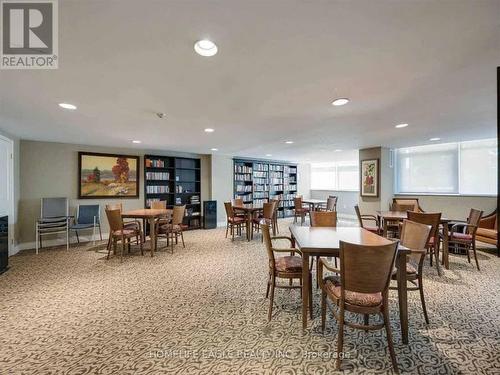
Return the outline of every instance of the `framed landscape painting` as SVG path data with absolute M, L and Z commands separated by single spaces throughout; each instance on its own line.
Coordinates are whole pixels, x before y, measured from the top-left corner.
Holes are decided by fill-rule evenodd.
M 379 193 L 379 159 L 372 159 L 370 160 L 362 160 L 360 170 L 361 171 L 360 175 L 361 179 L 360 184 L 360 188 L 361 196 L 368 197 L 378 197 Z
M 78 194 L 80 199 L 111 198 L 139 198 L 139 156 L 134 156 L 80 152 L 78 153 L 79 163 L 79 190 Z

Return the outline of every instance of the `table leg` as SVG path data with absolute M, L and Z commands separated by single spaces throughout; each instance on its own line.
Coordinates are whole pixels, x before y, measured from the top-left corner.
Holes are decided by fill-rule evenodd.
M 247 241 L 250 241 L 251 239 L 251 229 L 252 213 L 248 211 L 247 216 L 246 229 Z
M 156 249 L 156 236 L 155 223 L 155 219 L 156 218 L 152 217 L 149 219 L 150 223 L 150 232 L 151 250 L 151 258 L 152 256 L 153 258 L 154 252 Z
M 387 220 L 383 219 L 383 237 L 387 237 Z
M 449 269 L 449 238 L 448 225 L 446 222 L 443 226 L 443 254 L 442 254 L 444 262 L 445 269 Z
M 302 258 L 302 317 L 303 329 L 307 329 L 307 317 L 309 298 L 309 288 L 311 287 L 309 284 L 309 255 L 303 253 Z
M 408 344 L 408 320 L 407 291 L 406 268 L 406 254 L 398 254 L 397 259 L 398 266 L 397 275 L 398 300 L 399 304 L 399 309 L 401 330 L 402 340 L 404 344 Z

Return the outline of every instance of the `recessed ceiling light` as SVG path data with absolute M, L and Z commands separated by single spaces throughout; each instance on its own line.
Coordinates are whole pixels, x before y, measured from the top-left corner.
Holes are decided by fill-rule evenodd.
M 75 110 L 78 108 L 75 105 L 67 103 L 59 103 L 59 106 L 62 108 L 71 110 Z
M 210 133 L 214 132 L 214 129 L 212 128 L 205 128 L 204 131 L 208 133 Z
M 168 114 L 164 113 L 159 112 L 155 114 L 157 115 L 157 117 L 161 119 L 165 118 L 167 115 Z
M 293 144 L 294 142 L 295 141 L 288 140 L 284 142 L 287 144 Z
M 218 148 L 211 148 L 211 151 L 218 151 Z
M 438 137 L 432 137 L 434 138 L 430 138 L 429 141 L 438 141 L 442 139 Z
M 337 98 L 339 99 L 335 99 L 332 103 L 332 105 L 337 106 L 342 106 L 346 104 L 350 101 L 348 98 Z
M 335 149 L 335 152 L 340 152 L 343 150 L 339 149 Z
M 218 49 L 215 43 L 209 40 L 205 39 L 204 40 L 200 40 L 195 43 L 194 46 L 194 50 L 200 55 L 206 57 L 210 57 L 215 55 L 218 51 Z
M 266 154 L 266 157 L 271 157 L 273 155 L 271 154 Z
M 404 128 L 408 126 L 408 124 L 406 123 L 402 123 L 397 125 L 396 124 L 395 128 Z
M 139 140 L 132 140 L 132 143 L 136 144 L 140 144 L 142 142 Z

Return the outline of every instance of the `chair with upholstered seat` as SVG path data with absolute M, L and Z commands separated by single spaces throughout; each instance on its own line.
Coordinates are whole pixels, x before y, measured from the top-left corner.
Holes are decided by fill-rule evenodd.
M 246 228 L 246 218 L 236 215 L 234 211 L 233 206 L 231 202 L 224 202 L 224 205 L 226 213 L 227 220 L 226 229 L 226 239 L 227 237 L 229 229 L 232 237 L 232 241 L 234 241 L 234 233 L 236 229 L 237 234 L 241 236 L 242 228 Z
M 275 224 L 274 220 L 275 206 L 277 203 L 276 201 L 272 201 L 269 203 L 264 203 L 263 208 L 262 215 L 257 216 L 252 219 L 252 238 L 254 230 L 259 233 L 261 224 L 266 224 L 270 226 L 274 235 L 276 235 Z M 263 241 L 263 236 L 262 239 Z
M 337 211 L 311 211 L 310 215 L 311 227 L 337 227 Z M 318 264 L 320 256 L 316 256 L 310 264 L 310 269 L 312 270 L 314 262 L 314 259 L 316 259 L 316 264 Z M 319 278 L 317 272 L 316 277 L 316 284 L 319 288 Z M 335 266 L 337 266 L 337 259 L 338 258 L 334 257 L 335 261 Z
M 126 246 L 128 248 L 128 252 L 130 252 L 130 242 L 133 237 L 140 239 L 140 245 L 141 255 L 143 255 L 143 250 L 142 233 L 135 228 L 125 228 L 121 215 L 121 210 L 117 209 L 111 210 L 106 209 L 106 215 L 109 223 L 110 231 L 110 241 L 112 245 L 114 253 L 116 253 L 117 242 L 121 242 L 121 250 L 120 261 L 122 261 L 125 248 Z M 110 254 L 111 250 L 111 246 L 109 246 L 108 249 L 107 259 L 109 259 Z
M 420 212 L 408 211 L 408 220 L 419 223 L 431 226 L 431 230 L 430 234 L 426 248 L 430 256 L 430 266 L 433 267 L 433 256 L 434 256 L 436 265 L 439 273 L 439 247 L 440 243 L 439 238 L 439 227 L 441 219 L 441 213 L 426 213 Z
M 95 244 L 96 230 L 97 228 L 102 242 L 102 237 L 100 217 L 100 205 L 96 205 L 78 205 L 76 212 L 77 214 L 74 223 L 70 225 L 70 230 L 74 231 L 77 239 L 78 244 L 80 242 L 79 235 L 79 231 L 89 229 L 93 229 L 92 238 L 93 244 Z
M 183 227 L 183 222 L 185 214 L 186 205 L 177 205 L 173 207 L 171 222 L 161 223 L 157 229 L 157 233 L 156 240 L 159 238 L 164 237 L 167 239 L 167 246 L 170 244 L 172 254 L 174 251 L 174 241 L 176 245 L 178 242 L 178 237 L 181 237 L 183 248 L 185 248 L 183 233 L 184 225 Z
M 449 247 L 454 247 L 457 249 L 461 249 L 465 250 L 469 263 L 471 263 L 470 256 L 470 252 L 472 249 L 478 271 L 480 270 L 476 250 L 476 234 L 483 212 L 479 210 L 471 209 L 466 223 L 454 223 L 449 230 L 448 237 L 448 241 Z
M 423 266 L 426 253 L 426 247 L 433 232 L 432 231 L 434 228 L 430 225 L 425 224 L 404 219 L 401 231 L 401 237 L 400 244 L 410 250 L 411 252 L 407 258 L 406 271 L 406 280 L 415 286 L 406 288 L 410 291 L 418 290 L 420 293 L 421 302 L 425 320 L 427 324 L 429 324 L 429 320 L 426 308 L 422 277 L 423 275 Z M 395 269 L 392 275 L 392 279 L 397 281 L 397 273 Z M 397 287 L 391 287 L 390 289 L 397 290 Z
M 69 232 L 70 226 L 69 205 L 68 198 L 41 198 L 41 216 L 36 221 L 35 228 L 36 238 L 35 242 L 36 254 L 38 254 L 39 250 L 42 246 L 42 236 L 52 236 L 59 233 L 64 233 L 66 238 L 66 248 L 69 249 Z
M 142 233 L 141 228 L 141 224 L 139 220 L 134 219 L 126 221 L 122 219 L 123 225 L 125 229 L 130 229 L 134 230 L 138 233 Z M 106 210 L 119 210 L 121 214 L 123 211 L 123 207 L 121 203 L 117 203 L 113 204 L 106 204 L 105 209 Z M 111 236 L 107 246 L 108 250 L 110 249 L 111 243 Z M 137 236 L 136 240 L 136 244 L 139 244 L 139 239 Z
M 424 212 L 419 203 L 419 202 L 418 198 L 393 198 L 393 204 L 399 206 L 400 210 L 398 211 L 409 211 L 420 212 Z
M 358 205 L 354 206 L 360 227 L 376 234 L 382 235 L 382 228 L 381 230 L 380 225 L 379 221 L 375 215 L 370 215 L 366 214 L 362 215 L 361 213 Z M 376 226 L 369 226 L 364 223 L 366 221 L 373 221 L 375 225 Z
M 344 325 L 357 329 L 361 329 L 366 331 L 381 329 L 385 327 L 390 354 L 394 370 L 399 372 L 393 345 L 389 317 L 389 308 L 388 291 L 395 260 L 398 244 L 394 242 L 383 246 L 370 246 L 347 243 L 340 240 L 340 270 L 326 263 L 324 259 L 320 259 L 318 266 L 320 285 L 322 291 L 321 312 L 322 329 L 324 330 L 326 317 L 327 299 L 331 300 L 338 308 L 332 308 L 332 312 L 338 323 L 337 354 L 343 353 Z M 345 311 L 357 314 L 362 314 L 364 318 L 364 325 L 359 324 L 345 320 Z M 371 314 L 382 315 L 383 323 L 369 325 L 369 318 Z M 341 276 L 323 278 L 323 267 Z M 341 356 L 337 356 L 336 369 L 340 371 Z
M 269 224 L 262 224 L 261 228 L 269 262 L 269 277 L 267 283 L 266 298 L 270 297 L 270 302 L 268 314 L 268 321 L 271 321 L 274 299 L 275 288 L 292 289 L 300 289 L 302 292 L 302 253 L 297 249 L 292 247 L 288 248 L 278 248 L 274 247 L 273 241 L 278 240 L 286 240 L 290 242 L 290 246 L 293 243 L 291 238 L 282 236 L 275 237 L 271 237 Z M 309 287 L 309 312 L 312 319 L 312 289 Z M 278 284 L 276 279 L 284 279 L 289 281 L 289 284 Z M 292 279 L 299 279 L 300 285 L 294 285 Z M 285 256 L 276 257 L 275 253 L 289 254 Z M 311 274 L 309 271 L 309 284 L 311 281 Z M 296 252 L 299 256 L 295 255 Z
M 497 246 L 497 255 L 500 255 L 500 247 L 497 242 L 498 236 L 498 214 L 496 210 L 494 212 L 481 218 L 476 234 L 476 239 L 479 241 Z
M 303 204 L 302 197 L 298 197 L 294 198 L 294 223 L 298 222 L 297 221 L 298 216 L 299 217 L 301 218 L 301 225 L 304 223 L 306 215 L 309 214 L 310 210 L 308 207 L 304 207 Z

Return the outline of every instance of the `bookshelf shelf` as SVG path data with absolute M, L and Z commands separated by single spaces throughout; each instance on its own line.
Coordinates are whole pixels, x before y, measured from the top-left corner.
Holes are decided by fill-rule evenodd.
M 253 159 L 235 158 L 233 161 L 233 185 L 234 197 L 243 198 L 246 204 L 262 205 L 272 199 L 281 198 L 281 203 L 278 211 L 280 217 L 287 217 L 293 215 L 293 199 L 296 195 L 297 191 L 297 165 L 284 162 Z
M 201 199 L 200 195 L 201 187 L 201 168 L 200 159 L 192 158 L 176 157 L 156 155 L 144 155 L 144 206 L 148 209 L 153 201 L 165 201 L 167 206 L 171 208 L 176 205 L 186 205 L 186 212 L 184 223 L 191 229 L 201 228 Z M 190 190 L 188 193 L 184 190 Z

